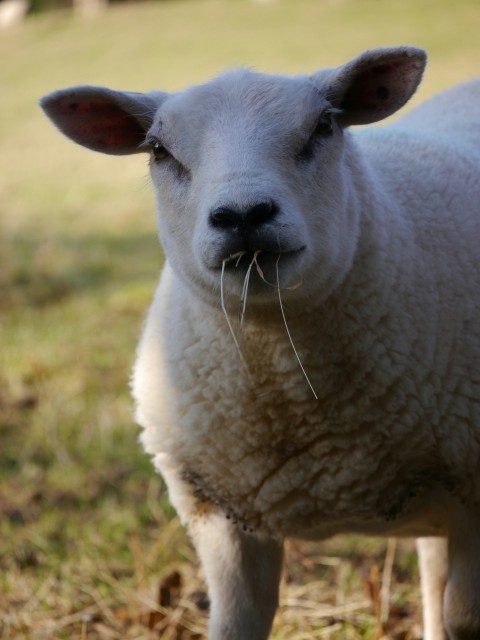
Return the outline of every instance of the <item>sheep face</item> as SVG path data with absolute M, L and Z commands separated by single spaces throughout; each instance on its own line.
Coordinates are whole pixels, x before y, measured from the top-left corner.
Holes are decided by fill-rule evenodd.
M 146 139 L 151 150 L 151 172 L 157 195 L 160 233 L 166 252 L 176 273 L 201 296 L 218 305 L 218 289 L 224 261 L 226 292 L 239 297 L 246 271 L 254 256 L 266 282 L 277 283 L 277 265 L 281 287 L 289 287 L 303 279 L 302 292 L 310 293 L 314 282 L 317 293 L 324 294 L 341 279 L 350 266 L 355 247 L 358 223 L 356 210 L 349 201 L 344 156 L 344 133 L 336 121 L 336 111 L 310 79 L 271 78 L 246 71 L 238 71 L 164 101 L 155 117 Z M 263 301 L 276 293 L 253 269 L 250 286 L 251 300 Z

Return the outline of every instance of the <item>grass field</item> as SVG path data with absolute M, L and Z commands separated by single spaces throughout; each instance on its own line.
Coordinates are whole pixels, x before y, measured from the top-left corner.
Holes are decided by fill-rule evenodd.
M 163 258 L 156 239 L 153 205 L 144 158 L 106 158 L 73 146 L 56 133 L 35 106 L 39 97 L 52 89 L 82 82 L 141 91 L 156 88 L 172 90 L 206 79 L 226 67 L 243 64 L 267 71 L 295 73 L 338 64 L 370 46 L 409 43 L 427 47 L 431 62 L 417 99 L 480 72 L 480 4 L 475 0 L 285 0 L 267 6 L 243 0 L 174 0 L 115 6 L 94 21 L 82 22 L 65 12 L 31 17 L 18 31 L 0 35 L 0 407 L 0 638 L 92 640 L 114 638 L 187 640 L 205 635 L 205 591 L 191 547 L 168 502 L 162 482 L 137 444 L 128 384 L 135 345 Z M 319 545 L 289 544 L 281 607 L 275 625 L 274 640 L 386 638 L 409 640 L 421 638 L 418 584 L 413 543 L 344 538 Z M 387 579 L 392 560 L 392 581 Z

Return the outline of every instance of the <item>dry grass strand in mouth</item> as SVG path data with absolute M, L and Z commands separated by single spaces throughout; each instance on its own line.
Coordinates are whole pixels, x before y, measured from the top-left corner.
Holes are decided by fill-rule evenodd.
M 252 262 L 255 262 L 257 272 L 260 277 L 264 283 L 273 288 L 278 289 L 280 288 L 279 282 L 274 284 L 269 282 L 265 277 L 263 271 L 258 263 L 257 256 L 262 252 L 258 251 L 254 254 Z M 291 286 L 287 287 L 282 287 L 283 289 L 288 290 L 294 290 L 300 287 L 303 283 L 303 278 L 301 277 L 298 282 Z M 277 260 L 276 265 L 277 263 L 277 279 L 278 277 L 278 264 L 281 254 L 278 254 Z
M 305 370 L 297 351 L 289 330 L 285 314 L 282 300 L 281 295 L 281 290 L 279 276 L 279 267 L 278 267 L 281 254 L 279 254 L 276 263 L 276 268 L 277 288 L 279 304 L 287 335 L 293 350 L 302 372 L 316 400 L 318 400 L 318 396 Z M 296 288 L 301 285 L 301 281 L 299 284 L 292 288 Z
M 226 308 L 224 294 L 224 281 L 225 265 L 235 259 L 237 259 L 237 266 L 240 259 L 247 252 L 240 252 L 230 256 L 222 261 L 220 289 L 221 297 L 221 307 L 226 319 L 228 327 L 233 339 L 239 357 L 250 381 L 252 381 L 252 377 L 247 363 L 245 359 Z M 247 285 L 244 281 L 244 289 L 248 289 L 248 280 Z M 247 273 L 249 278 L 250 272 L 250 268 Z M 245 305 L 246 303 L 246 291 L 245 293 Z
M 257 263 L 256 258 L 260 251 L 256 251 L 248 267 L 245 277 L 243 285 L 242 292 L 240 300 L 241 304 L 239 326 L 240 336 L 243 329 L 244 319 L 246 308 L 248 289 L 249 281 L 251 272 L 253 265 Z M 237 261 L 236 265 L 237 267 L 242 256 L 240 256 Z
M 267 284 L 277 289 L 279 305 L 288 338 L 303 375 L 307 382 L 316 400 L 318 400 L 318 396 L 306 372 L 294 343 L 288 326 L 281 296 L 281 292 L 279 272 L 279 262 L 281 254 L 278 255 L 276 262 L 276 285 L 273 285 L 267 281 L 257 259 L 261 251 L 256 251 L 253 255 L 245 276 L 240 299 L 241 304 L 239 326 L 240 335 L 243 328 L 247 299 L 249 282 L 252 268 L 255 263 L 257 272 L 261 279 Z M 241 259 L 248 252 L 242 251 L 234 254 L 223 260 L 221 274 L 221 306 L 224 314 L 237 351 L 248 376 L 251 381 L 252 379 L 251 373 L 240 346 L 239 340 L 236 335 L 226 308 L 224 296 L 224 281 L 225 265 L 229 262 L 236 260 L 235 266 L 238 267 Z M 295 289 L 301 286 L 303 279 L 288 289 Z

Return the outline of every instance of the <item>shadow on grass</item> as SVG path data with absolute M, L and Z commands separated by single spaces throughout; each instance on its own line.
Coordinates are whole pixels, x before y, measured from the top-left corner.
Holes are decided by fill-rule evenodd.
M 163 263 L 163 254 L 155 234 L 146 233 L 126 234 L 91 234 L 42 238 L 16 236 L 7 247 L 0 247 L 0 253 L 6 253 L 0 278 L 0 309 L 5 310 L 19 306 L 43 307 L 63 301 L 68 297 L 88 293 L 94 295 L 143 283 L 150 284 L 156 280 Z

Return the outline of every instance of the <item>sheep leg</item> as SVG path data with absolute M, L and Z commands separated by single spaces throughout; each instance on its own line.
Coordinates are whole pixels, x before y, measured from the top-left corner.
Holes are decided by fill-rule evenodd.
M 190 525 L 191 534 L 206 576 L 211 604 L 209 630 L 209 640 L 266 640 L 270 632 L 274 615 L 278 605 L 278 595 L 282 566 L 283 549 L 281 544 L 270 539 L 260 538 L 252 534 L 244 533 L 240 526 L 233 525 L 223 514 L 209 513 L 196 518 Z
M 421 538 L 417 540 L 423 607 L 424 640 L 448 640 L 443 622 L 443 602 L 445 586 L 447 578 L 447 540 L 443 538 Z
M 451 517 L 449 528 L 449 544 L 448 549 L 449 563 L 448 578 L 445 593 L 444 607 L 445 613 L 445 623 L 451 640 L 478 640 L 480 636 L 480 560 L 479 556 L 480 542 L 480 510 L 469 505 L 462 506 L 458 505 Z

